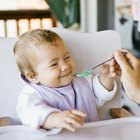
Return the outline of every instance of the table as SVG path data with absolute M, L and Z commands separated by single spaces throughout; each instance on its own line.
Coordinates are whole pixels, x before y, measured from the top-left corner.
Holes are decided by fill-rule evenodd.
M 140 118 L 134 117 L 129 117 L 127 118 L 123 118 L 110 120 L 95 122 L 85 124 L 82 128 L 77 129 L 76 132 L 71 132 L 67 130 L 64 130 L 59 134 L 51 136 L 46 136 L 31 128 L 27 126 L 20 125 L 16 125 L 10 126 L 0 127 L 0 140 L 44 140 L 140 140 Z

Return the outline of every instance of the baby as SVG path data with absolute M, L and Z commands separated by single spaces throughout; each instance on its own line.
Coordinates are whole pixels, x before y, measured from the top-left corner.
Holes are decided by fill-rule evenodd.
M 62 128 L 65 128 L 71 131 L 75 131 L 79 127 L 85 122 L 98 121 L 97 106 L 102 106 L 106 102 L 112 99 L 117 90 L 116 83 L 113 78 L 116 71 L 112 61 L 110 64 L 106 64 L 102 66 L 100 74 L 89 80 L 84 78 L 80 78 L 75 76 L 75 64 L 61 37 L 53 31 L 41 29 L 36 29 L 27 32 L 20 36 L 16 43 L 14 47 L 14 53 L 15 59 L 21 73 L 21 76 L 27 85 L 24 87 L 19 96 L 17 106 L 17 113 L 19 117 L 23 124 L 28 125 L 32 127 L 44 129 L 47 133 L 51 134 L 55 134 L 61 131 Z

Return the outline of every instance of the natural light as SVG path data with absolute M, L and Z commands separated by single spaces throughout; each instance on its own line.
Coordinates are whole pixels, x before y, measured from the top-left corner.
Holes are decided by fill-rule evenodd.
M 40 10 L 44 9 L 48 9 L 48 6 L 46 2 L 44 1 L 46 0 L 0 0 L 0 10 L 9 10 L 24 9 L 42 9 Z
M 48 18 L 45 15 L 45 17 L 38 19 L 40 18 L 32 18 L 28 17 L 26 20 L 26 18 L 16 19 L 1 19 L 0 22 L 0 27 L 1 33 L 0 31 L 0 36 L 4 37 L 5 36 L 10 37 L 14 37 L 19 35 L 25 32 L 30 29 L 39 28 L 48 28 L 52 27 L 52 19 Z M 49 6 L 48 6 L 46 1 L 44 0 L 4 0 L 0 0 L 0 11 L 5 11 L 5 13 L 9 10 L 37 10 L 45 10 L 49 9 Z

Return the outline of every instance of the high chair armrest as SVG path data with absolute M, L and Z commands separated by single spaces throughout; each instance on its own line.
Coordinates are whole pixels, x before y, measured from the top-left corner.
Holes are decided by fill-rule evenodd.
M 11 121 L 9 117 L 0 117 L 0 126 L 6 126 L 11 124 Z
M 123 108 L 111 108 L 110 111 L 110 115 L 114 118 L 120 118 L 125 117 L 129 117 L 133 116 L 133 115 Z

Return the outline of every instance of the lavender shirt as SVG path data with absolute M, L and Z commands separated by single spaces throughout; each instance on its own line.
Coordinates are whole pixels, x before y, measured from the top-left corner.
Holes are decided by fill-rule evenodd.
M 98 121 L 97 107 L 96 102 L 96 97 L 94 92 L 91 88 L 89 83 L 86 79 L 82 78 L 74 77 L 70 85 L 64 87 L 56 88 L 51 88 L 40 85 L 38 85 L 28 82 L 26 78 L 24 77 L 21 78 L 26 82 L 27 86 L 22 90 L 18 100 L 17 107 L 17 112 L 19 117 L 23 124 L 29 125 L 33 127 L 39 128 L 44 122 L 49 115 L 53 112 L 58 111 L 77 109 L 86 113 L 87 115 L 85 119 L 85 122 Z M 106 95 L 112 96 L 108 98 L 111 99 L 114 95 L 116 91 L 116 88 L 112 95 L 111 94 L 107 92 Z M 97 85 L 97 90 L 101 91 Z M 103 93 L 99 93 L 101 94 L 105 95 Z M 98 79 L 96 82 L 97 83 Z M 101 84 L 96 84 L 99 85 Z M 95 90 L 96 92 L 96 87 Z

